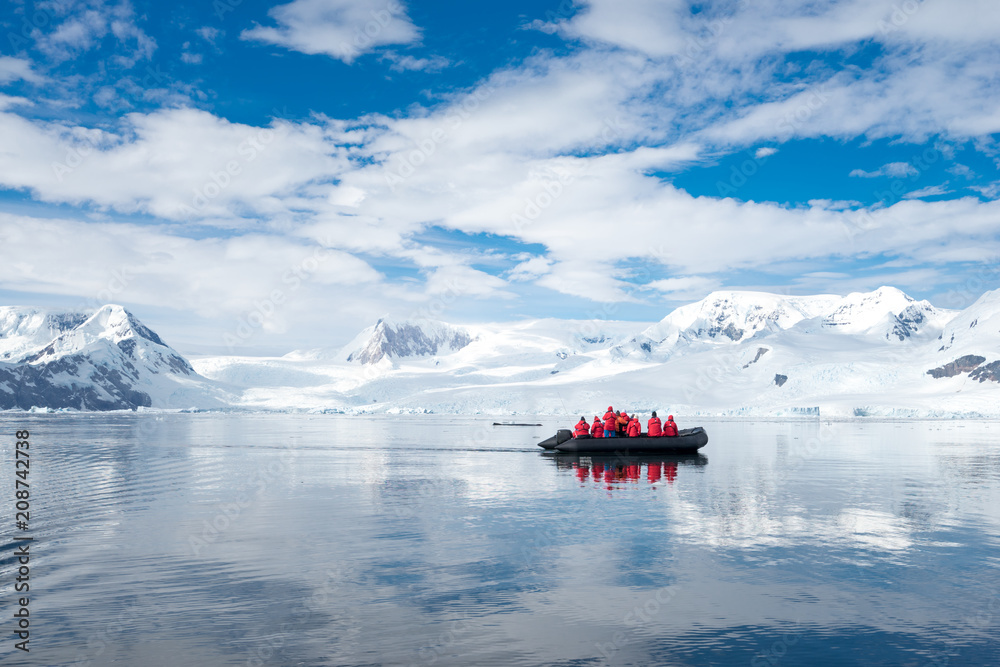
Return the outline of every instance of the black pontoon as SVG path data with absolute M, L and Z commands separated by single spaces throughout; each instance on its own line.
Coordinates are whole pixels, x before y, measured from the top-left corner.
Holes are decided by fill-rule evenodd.
M 695 453 L 708 442 L 708 435 L 702 427 L 680 430 L 677 436 L 666 436 L 652 437 L 641 435 L 637 437 L 595 438 L 588 436 L 572 437 L 572 430 L 560 429 L 555 435 L 537 444 L 544 449 L 570 453 L 615 452 L 641 454 L 667 452 L 678 453 Z

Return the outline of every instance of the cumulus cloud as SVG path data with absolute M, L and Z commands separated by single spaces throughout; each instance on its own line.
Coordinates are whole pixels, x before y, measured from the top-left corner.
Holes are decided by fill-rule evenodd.
M 100 0 L 90 0 L 82 3 L 51 3 L 45 8 L 46 22 L 35 28 L 31 35 L 37 47 L 55 62 L 65 61 L 98 47 L 108 35 L 112 36 L 122 48 L 115 50 L 109 58 L 117 65 L 127 68 L 132 67 L 138 61 L 150 58 L 157 47 L 156 41 L 139 26 L 131 3 L 127 0 L 111 3 Z
M 204 274 L 152 250 L 130 226 L 32 223 L 43 244 L 53 246 L 45 261 L 73 266 L 58 236 L 91 232 L 88 248 L 123 246 L 121 257 L 158 256 L 163 273 L 131 297 L 142 302 L 170 289 L 170 303 L 184 309 L 199 300 L 226 313 L 237 313 L 269 288 L 257 275 L 246 277 L 254 255 L 267 256 L 271 280 L 306 247 L 333 248 L 339 255 L 328 274 L 317 271 L 309 285 L 346 285 L 351 272 L 364 279 L 346 298 L 366 320 L 386 310 L 386 303 L 421 303 L 459 291 L 468 298 L 507 299 L 518 282 L 596 301 L 697 298 L 731 272 L 883 254 L 915 262 L 950 261 L 968 250 L 1000 252 L 995 230 L 1000 204 L 973 197 L 932 202 L 919 199 L 945 193 L 928 187 L 893 205 L 867 211 L 856 202 L 815 199 L 799 206 L 695 196 L 670 183 L 670 175 L 693 163 L 739 149 L 767 158 L 792 139 L 808 137 L 976 138 L 1000 129 L 1000 82 L 989 32 L 966 14 L 975 8 L 981 21 L 995 27 L 996 11 L 987 5 L 960 2 L 954 18 L 932 0 L 893 24 L 890 8 L 858 2 L 816 2 L 808 13 L 800 3 L 766 0 L 731 14 L 690 15 L 687 2 L 594 1 L 578 14 L 549 22 L 562 34 L 586 43 L 565 56 L 544 52 L 493 73 L 474 87 L 395 114 L 340 120 L 318 116 L 299 122 L 276 121 L 265 127 L 233 122 L 207 111 L 179 107 L 126 115 L 118 124 L 98 127 L 26 118 L 10 102 L 0 117 L 5 146 L 0 158 L 0 183 L 46 202 L 78 206 L 90 214 L 141 213 L 164 225 L 148 237 L 172 257 L 190 256 L 213 267 Z M 420 36 L 401 6 L 345 0 L 298 0 L 271 10 L 274 26 L 248 29 L 243 38 L 350 61 L 382 45 L 413 43 Z M 413 241 L 430 226 L 509 239 L 531 250 L 490 274 L 469 255 Z M 834 49 L 871 38 L 883 43 L 870 68 L 837 70 L 824 64 L 789 74 L 782 56 L 803 49 Z M 3 275 L 3 287 L 28 291 L 70 290 L 72 270 L 51 280 L 38 271 Z M 192 241 L 169 229 L 190 224 L 246 239 Z M 856 177 L 910 177 L 917 169 L 908 162 L 851 172 Z M 433 68 L 434 59 L 392 54 L 384 56 L 401 68 Z M 412 268 L 406 279 L 385 279 L 374 266 L 379 262 Z M 229 301 L 220 288 L 247 279 L 249 287 Z M 83 285 L 100 286 L 99 271 L 82 267 Z M 979 187 L 986 199 L 997 199 L 997 187 Z M 309 303 L 323 310 L 320 290 Z
M 413 43 L 419 40 L 420 32 L 407 15 L 405 7 L 397 0 L 295 0 L 290 3 L 272 8 L 268 13 L 278 26 L 257 26 L 241 33 L 242 39 L 272 44 L 308 54 L 325 54 L 349 64 L 361 55 L 384 45 Z
M 266 215 L 279 216 L 288 209 L 298 190 L 321 178 L 331 179 L 348 165 L 347 150 L 337 146 L 337 129 L 315 125 L 277 122 L 268 127 L 254 127 L 231 122 L 195 109 L 169 109 L 147 114 L 129 114 L 118 132 L 28 120 L 11 113 L 0 114 L 0 132 L 10 138 L 0 160 L 0 176 L 7 187 L 28 189 L 45 202 L 89 204 L 124 212 L 144 212 L 169 220 L 238 219 L 240 210 L 248 216 Z

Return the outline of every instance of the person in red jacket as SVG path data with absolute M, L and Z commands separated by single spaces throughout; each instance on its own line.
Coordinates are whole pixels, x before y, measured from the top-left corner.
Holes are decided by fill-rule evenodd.
M 586 417 L 581 416 L 580 420 L 576 425 L 574 430 L 573 437 L 575 438 L 582 435 L 589 435 L 589 425 L 585 418 Z
M 590 433 L 593 438 L 604 438 L 604 430 L 603 423 L 599 417 L 595 416 L 591 429 Z
M 662 435 L 662 427 L 661 420 L 657 417 L 657 413 L 653 411 L 652 416 L 648 421 L 648 437 L 658 437 Z
M 629 438 L 634 438 L 640 436 L 641 429 L 639 421 L 634 416 L 629 420 L 627 433 Z
M 616 414 L 610 410 L 604 415 L 604 437 L 617 437 L 617 422 L 618 418 Z
M 663 436 L 678 436 L 678 430 L 672 415 L 668 415 L 667 421 L 663 425 Z

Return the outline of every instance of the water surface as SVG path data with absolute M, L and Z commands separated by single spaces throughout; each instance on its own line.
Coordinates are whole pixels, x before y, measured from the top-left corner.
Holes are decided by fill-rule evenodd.
M 540 417 L 543 427 L 493 427 L 493 418 L 195 414 L 163 415 L 5 415 L 0 417 L 5 462 L 0 484 L 6 539 L 17 532 L 13 524 L 13 431 L 31 429 L 32 536 L 31 654 L 14 651 L 7 621 L 0 662 L 13 665 L 836 665 L 1000 665 L 1000 424 L 975 422 L 829 423 L 704 422 L 711 439 L 702 456 L 625 458 L 546 455 L 533 445 L 566 421 Z M 7 543 L 0 568 L 5 619 L 12 615 L 14 566 Z

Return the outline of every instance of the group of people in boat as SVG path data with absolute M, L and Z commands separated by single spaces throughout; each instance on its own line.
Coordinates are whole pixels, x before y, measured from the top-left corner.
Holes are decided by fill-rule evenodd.
M 585 417 L 581 416 L 580 421 L 576 424 L 573 434 L 574 438 L 588 435 L 594 438 L 615 437 L 647 437 L 678 436 L 678 429 L 672 415 L 668 415 L 666 422 L 661 422 L 654 410 L 647 424 L 647 432 L 642 432 L 641 425 L 635 414 L 630 415 L 625 411 L 615 411 L 610 405 L 602 418 L 595 415 L 592 425 L 588 423 Z

